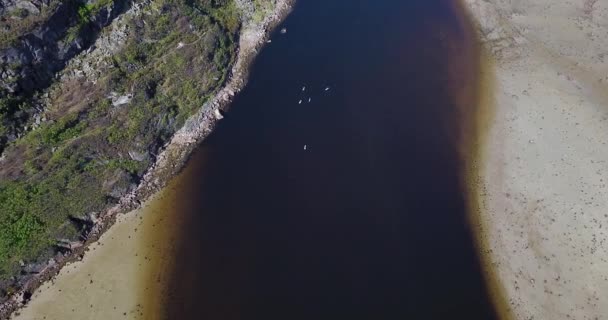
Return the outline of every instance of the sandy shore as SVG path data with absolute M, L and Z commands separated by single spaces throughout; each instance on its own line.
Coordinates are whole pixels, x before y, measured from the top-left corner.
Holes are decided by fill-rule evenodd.
M 498 0 L 464 0 L 479 25 L 481 37 L 493 65 L 492 75 L 491 102 L 484 106 L 491 119 L 484 127 L 485 133 L 478 170 L 478 186 L 482 244 L 485 249 L 486 268 L 497 279 L 511 317 L 518 319 L 608 319 L 608 60 L 608 1 Z
M 181 214 L 183 195 L 193 192 L 187 188 L 193 184 L 187 180 L 198 177 L 193 167 L 187 167 L 171 180 L 166 187 L 148 199 L 141 208 L 118 216 L 115 224 L 104 233 L 97 242 L 90 245 L 82 260 L 65 265 L 52 280 L 45 283 L 35 291 L 30 302 L 12 315 L 11 320 L 63 320 L 67 319 L 90 320 L 122 319 L 157 320 L 167 319 L 163 316 L 168 286 L 176 255 L 179 233 L 187 222 Z
M 156 286 L 143 289 L 151 292 L 159 288 L 162 283 L 159 273 L 166 268 L 164 259 L 167 248 L 159 250 L 170 233 L 172 224 L 163 223 L 167 230 L 153 232 L 155 240 L 150 240 L 144 231 L 138 235 L 137 229 L 148 223 L 154 227 L 177 208 L 164 207 L 157 198 L 169 196 L 160 191 L 180 170 L 198 143 L 208 136 L 221 118 L 218 109 L 226 109 L 233 98 L 246 84 L 249 67 L 270 32 L 291 10 L 294 0 L 277 0 L 274 11 L 267 15 L 262 21 L 245 25 L 241 31 L 237 58 L 226 85 L 194 115 L 187 120 L 185 124 L 159 154 L 154 165 L 147 171 L 138 187 L 131 193 L 120 199 L 119 204 L 101 215 L 84 245 L 75 248 L 72 254 L 62 260 L 49 265 L 41 273 L 34 277 L 10 300 L 0 306 L 0 320 L 12 313 L 20 319 L 112 319 L 118 316 L 112 312 L 122 309 L 122 316 L 131 319 L 157 319 L 162 294 L 149 294 L 139 291 L 142 283 L 156 282 Z M 34 292 L 31 300 L 24 308 L 22 301 L 25 292 Z M 150 260 L 156 251 L 165 253 L 157 253 L 154 262 Z M 163 212 L 158 214 L 146 213 L 151 210 Z M 153 302 L 149 307 L 144 306 L 144 301 Z M 141 314 L 147 309 L 148 314 Z
M 166 270 L 171 260 L 176 229 L 180 226 L 171 196 L 180 190 L 169 188 L 155 196 L 142 208 L 118 217 L 115 225 L 102 235 L 99 241 L 90 246 L 83 260 L 66 265 L 53 280 L 44 284 L 35 292 L 27 306 L 14 314 L 13 320 L 59 320 L 68 319 L 91 320 L 120 319 L 161 319 L 161 303 L 166 281 Z

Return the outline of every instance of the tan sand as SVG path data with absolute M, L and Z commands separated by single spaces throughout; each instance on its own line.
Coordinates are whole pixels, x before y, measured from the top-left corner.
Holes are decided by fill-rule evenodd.
M 485 248 L 488 271 L 496 276 L 513 317 L 519 319 L 608 319 L 608 60 L 608 1 L 504 0 L 464 0 L 472 15 L 479 23 L 482 39 L 494 65 L 493 103 L 485 106 L 492 117 L 487 127 L 479 165 L 480 216 L 482 227 L 482 244 Z

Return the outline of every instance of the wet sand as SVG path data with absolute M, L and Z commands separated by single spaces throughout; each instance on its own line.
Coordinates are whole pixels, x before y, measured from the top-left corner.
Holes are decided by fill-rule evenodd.
M 511 316 L 516 319 L 608 319 L 608 189 L 608 150 L 606 138 L 608 131 L 608 69 L 605 50 L 608 44 L 608 1 L 580 1 L 568 2 L 537 0 L 527 1 L 493 0 L 488 1 L 466 0 L 467 4 L 480 25 L 481 37 L 493 64 L 490 99 L 487 108 L 491 119 L 484 124 L 486 135 L 482 141 L 478 183 L 481 232 L 486 258 L 486 270 L 497 278 Z

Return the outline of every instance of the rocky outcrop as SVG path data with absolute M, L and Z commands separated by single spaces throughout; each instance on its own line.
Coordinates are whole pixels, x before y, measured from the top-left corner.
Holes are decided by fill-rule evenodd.
M 119 14 L 125 10 L 130 2 L 125 0 L 121 1 L 105 1 L 92 12 L 90 16 L 83 12 L 83 8 L 91 4 L 85 4 L 73 1 L 67 1 L 59 4 L 53 13 L 43 25 L 31 32 L 21 36 L 16 44 L 5 49 L 0 52 L 0 87 L 10 93 L 20 95 L 28 95 L 48 86 L 57 72 L 63 69 L 67 61 L 90 46 L 102 28 L 106 26 Z M 38 8 L 32 2 L 24 1 L 32 4 L 27 7 Z M 23 5 L 23 2 L 19 2 L 14 6 Z
M 0 3 L 0 15 L 4 15 L 19 10 L 26 10 L 28 14 L 40 14 L 42 7 L 49 5 L 50 0 L 2 0 Z
M 6 15 L 1 18 L 0 26 L 10 29 L 4 31 L 16 33 L 11 39 L 2 38 L 0 42 L 0 154 L 6 145 L 20 137 L 27 129 L 28 121 L 42 110 L 42 103 L 37 97 L 55 81 L 58 72 L 62 71 L 71 60 L 81 53 L 90 49 L 95 42 L 102 30 L 131 6 L 131 0 L 72 0 L 68 1 L 42 0 L 22 1 L 0 0 L 0 11 Z M 25 15 L 36 16 L 27 23 L 33 28 L 11 29 L 9 21 L 16 19 L 14 14 L 20 10 L 26 10 Z M 18 33 L 25 30 L 22 34 Z

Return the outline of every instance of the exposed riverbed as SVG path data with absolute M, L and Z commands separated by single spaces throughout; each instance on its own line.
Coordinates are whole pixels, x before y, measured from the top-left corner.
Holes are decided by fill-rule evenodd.
M 495 93 L 487 102 L 495 111 L 485 124 L 487 128 L 478 169 L 479 175 L 480 213 L 487 268 L 493 271 L 505 296 L 505 306 L 514 319 L 606 319 L 608 312 L 608 258 L 606 226 L 608 222 L 607 208 L 608 150 L 605 137 L 608 132 L 608 98 L 606 49 L 608 28 L 608 1 L 496 0 L 466 0 L 467 4 L 480 27 L 480 33 L 493 68 L 487 90 Z

